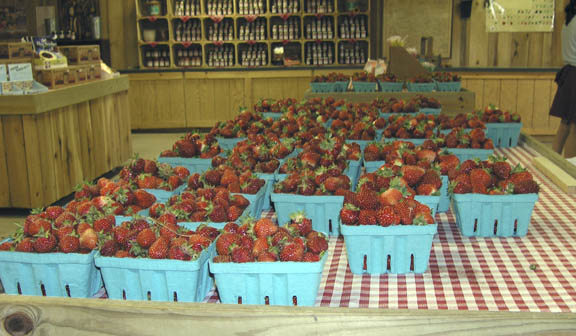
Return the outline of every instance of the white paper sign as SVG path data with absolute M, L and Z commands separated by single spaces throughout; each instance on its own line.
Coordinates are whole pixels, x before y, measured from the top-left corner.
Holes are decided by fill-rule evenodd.
M 0 82 L 6 82 L 8 80 L 7 76 L 7 72 L 6 65 L 4 64 L 0 64 Z
M 21 63 L 17 64 L 9 64 L 8 66 L 8 70 L 10 77 L 10 81 L 29 81 L 33 80 L 32 67 L 33 66 L 29 63 Z
M 490 4 L 486 10 L 486 28 L 487 32 L 550 32 L 554 30 L 555 0 L 490 0 Z

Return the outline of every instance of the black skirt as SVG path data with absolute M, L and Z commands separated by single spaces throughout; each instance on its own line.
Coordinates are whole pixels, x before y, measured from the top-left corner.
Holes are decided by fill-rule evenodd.
M 558 85 L 558 89 L 554 98 L 549 115 L 561 118 L 563 121 L 573 123 L 571 122 L 576 122 L 576 67 L 570 65 L 566 65 L 557 73 L 555 81 Z

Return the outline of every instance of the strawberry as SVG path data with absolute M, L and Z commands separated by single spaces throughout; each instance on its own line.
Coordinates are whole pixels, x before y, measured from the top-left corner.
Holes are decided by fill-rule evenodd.
M 146 228 L 141 231 L 137 234 L 136 240 L 139 245 L 144 248 L 149 248 L 157 239 L 156 235 L 152 229 L 150 228 Z
M 227 217 L 228 221 L 234 221 L 236 220 L 243 214 L 244 210 L 236 206 L 232 206 L 228 208 L 228 212 Z
M 33 247 L 36 252 L 41 253 L 47 253 L 53 251 L 54 249 L 57 245 L 57 241 L 55 236 L 50 233 L 47 233 L 37 238 L 36 239 L 33 243 Z
M 241 195 L 235 195 L 231 197 L 231 205 L 236 206 L 242 209 L 245 209 L 250 203 L 248 199 Z
M 223 232 L 232 233 L 237 233 L 239 227 L 237 224 L 233 222 L 230 222 L 226 224 L 223 229 Z
M 376 216 L 378 224 L 384 227 L 392 225 L 396 225 L 400 224 L 400 219 L 399 215 L 395 213 L 393 207 L 389 206 L 385 206 L 377 211 Z
M 114 256 L 118 250 L 118 246 L 116 242 L 112 239 L 105 241 L 100 247 L 100 254 L 103 256 Z
M 413 221 L 413 210 L 409 205 L 407 201 L 404 201 L 394 206 L 394 211 L 399 215 L 400 219 L 400 223 L 403 225 L 411 225 Z
M 402 174 L 404 179 L 410 186 L 414 186 L 418 184 L 425 173 L 425 171 L 422 167 L 408 165 L 404 165 L 401 169 Z
M 89 250 L 92 250 L 96 248 L 98 244 L 98 236 L 96 232 L 90 227 L 86 229 L 80 234 L 80 236 L 79 241 L 81 250 L 82 249 Z
M 111 219 L 107 218 L 101 218 L 94 221 L 93 225 L 93 229 L 97 232 L 109 233 L 111 231 L 115 224 L 115 220 L 113 216 L 112 215 Z
M 199 234 L 212 240 L 216 239 L 219 235 L 220 233 L 218 229 L 211 227 L 207 225 L 203 224 L 198 227 L 196 232 Z
M 168 253 L 169 247 L 168 243 L 162 236 L 155 241 L 151 245 L 148 250 L 148 256 L 152 259 L 164 259 L 168 257 Z
M 231 246 L 234 245 L 240 246 L 241 242 L 241 236 L 237 234 L 233 233 L 224 233 L 217 239 L 216 244 L 216 249 L 218 254 L 221 255 L 230 255 L 231 251 Z
M 258 253 L 257 260 L 259 262 L 273 262 L 278 261 L 278 256 L 275 254 L 269 251 L 262 251 L 259 255 Z
M 490 173 L 485 170 L 481 168 L 475 168 L 470 170 L 470 180 L 474 183 L 476 183 L 482 185 L 486 188 L 488 188 L 492 183 L 492 179 Z
M 372 210 L 377 209 L 379 205 L 379 200 L 378 202 L 379 197 L 378 193 L 372 190 L 367 189 L 363 189 L 357 193 L 356 198 L 357 203 L 361 211 L 362 210 L 366 210 L 370 209 Z
M 168 258 L 170 259 L 177 260 L 183 260 L 187 261 L 193 259 L 187 251 L 187 248 L 184 246 L 170 246 L 168 254 Z
M 46 208 L 44 212 L 46 215 L 48 220 L 49 219 L 54 220 L 58 218 L 64 211 L 64 210 L 62 207 L 58 206 L 50 206 Z
M 355 225 L 358 223 L 359 217 L 359 209 L 353 205 L 349 203 L 346 203 L 340 212 L 340 217 L 342 224 L 349 225 Z
M 185 181 L 188 177 L 190 175 L 190 171 L 186 168 L 182 166 L 177 166 L 173 168 L 173 173 L 177 176 L 183 181 Z
M 33 236 L 37 235 L 42 232 L 48 232 L 52 230 L 52 226 L 50 222 L 48 220 L 40 218 L 34 218 L 30 220 L 27 218 L 24 224 L 24 231 L 25 235 L 29 236 Z
M 458 194 L 472 193 L 472 186 L 470 183 L 460 182 L 454 182 L 456 183 L 453 188 L 452 192 Z
M 306 252 L 303 257 L 302 260 L 302 262 L 316 262 L 320 261 L 320 256 L 317 254 L 310 252 Z
M 325 238 L 321 236 L 317 236 L 307 240 L 306 245 L 308 251 L 318 254 L 327 250 L 328 248 L 328 243 Z
M 254 257 L 258 257 L 262 252 L 267 251 L 270 246 L 269 245 L 267 237 L 262 237 L 256 239 L 253 244 L 252 253 Z
M 302 260 L 305 251 L 303 246 L 300 244 L 296 242 L 291 242 L 284 246 L 279 255 L 279 259 L 282 261 L 289 261 L 298 262 Z
M 541 190 L 538 184 L 533 180 L 522 180 L 514 184 L 514 194 L 520 194 L 537 193 Z
M 251 250 L 245 247 L 236 247 L 232 252 L 232 261 L 238 263 L 243 263 L 250 262 L 254 261 Z
M 218 255 L 214 257 L 213 260 L 214 263 L 225 263 L 232 262 L 232 259 L 230 255 Z
M 253 230 L 254 233 L 258 238 L 270 236 L 274 235 L 278 230 L 278 226 L 271 220 L 267 218 L 262 218 L 257 221 L 254 225 Z
M 188 237 L 188 243 L 193 250 L 199 252 L 206 248 L 211 244 L 212 240 L 209 238 L 200 234 L 196 233 L 197 234 L 193 234 Z
M 438 190 L 434 185 L 430 184 L 422 184 L 418 186 L 416 190 L 417 195 L 432 195 L 438 192 Z
M 27 237 L 25 237 L 20 242 L 16 244 L 15 251 L 20 252 L 33 252 L 34 250 L 34 242 L 31 238 Z M 12 244 L 11 242 L 7 242 L 1 245 L 0 246 L 0 250 L 2 250 L 2 245 L 7 244 Z
M 511 183 L 515 185 L 522 181 L 530 180 L 534 180 L 532 174 L 525 169 L 520 167 L 518 164 L 512 171 L 509 180 Z
M 54 227 L 58 228 L 66 224 L 71 224 L 75 222 L 76 221 L 76 217 L 72 212 L 66 211 L 65 211 L 58 216 L 54 222 Z
M 376 211 L 374 210 L 360 210 L 359 217 L 358 221 L 360 225 L 375 225 L 377 224 Z
M 145 191 L 145 190 L 138 189 L 134 191 L 135 203 L 135 204 L 144 209 L 148 208 L 156 202 L 156 197 L 153 195 Z

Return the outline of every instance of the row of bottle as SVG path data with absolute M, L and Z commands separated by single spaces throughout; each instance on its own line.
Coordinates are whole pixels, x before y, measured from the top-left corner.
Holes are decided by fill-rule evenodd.
M 179 16 L 196 16 L 201 15 L 201 7 L 200 0 L 177 0 L 175 4 L 174 15 Z
M 247 66 L 262 66 L 267 65 L 267 45 L 252 45 L 242 49 L 239 56 L 239 61 L 240 65 Z
M 147 50 L 144 54 L 143 64 L 147 67 L 170 67 L 170 56 L 168 50 Z
M 307 22 L 305 28 L 305 35 L 306 39 L 332 39 L 334 35 L 333 28 L 333 23 L 330 17 L 324 17 L 323 18 Z
M 332 0 L 309 0 L 304 2 L 306 7 L 305 10 L 308 13 L 332 13 L 334 10 L 334 1 Z
M 270 0 L 270 12 L 274 14 L 284 14 L 295 13 L 299 12 L 300 8 L 299 7 L 299 0 Z
M 207 57 L 206 61 L 208 66 L 213 67 L 228 67 L 234 65 L 234 55 L 235 51 L 233 46 L 225 45 L 226 46 L 207 50 Z
M 186 41 L 197 41 L 202 39 L 201 25 L 199 21 L 188 21 L 186 22 L 180 22 L 176 23 L 175 28 L 175 40 L 179 42 Z
M 340 44 L 339 49 L 339 64 L 364 64 L 367 60 L 367 51 L 358 44 L 356 44 L 350 48 L 345 48 L 344 45 Z
M 358 39 L 367 37 L 367 33 L 366 20 L 364 16 L 358 16 L 356 17 L 343 17 L 339 25 L 340 31 L 340 37 L 344 39 Z
M 334 56 L 333 45 L 328 43 L 324 43 L 320 44 L 307 44 L 305 50 L 305 63 L 309 65 L 326 65 L 334 63 Z
M 234 39 L 234 27 L 232 21 L 222 21 L 222 22 L 208 26 L 206 35 L 208 40 L 217 41 L 229 41 Z
M 175 57 L 175 61 L 176 65 L 181 67 L 196 66 L 202 66 L 202 49 L 181 49 L 176 51 Z
M 234 9 L 233 0 L 208 0 L 206 6 L 207 6 L 206 11 L 208 15 L 233 15 Z
M 287 20 L 281 23 L 272 23 L 271 38 L 275 40 L 289 40 L 298 39 L 300 35 L 300 27 L 298 18 L 292 17 Z
M 263 21 L 246 22 L 244 25 L 239 25 L 238 39 L 243 41 L 252 40 L 266 40 L 266 24 L 265 20 Z
M 238 5 L 238 14 L 243 15 L 257 15 L 264 14 L 265 12 L 265 1 L 263 0 L 239 0 Z

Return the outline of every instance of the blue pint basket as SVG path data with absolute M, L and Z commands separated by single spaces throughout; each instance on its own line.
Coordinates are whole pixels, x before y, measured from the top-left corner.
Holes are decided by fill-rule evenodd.
M 228 138 L 216 137 L 217 140 L 220 146 L 223 150 L 232 150 L 236 145 L 238 143 L 247 139 L 245 137 L 235 138 Z
M 97 269 L 94 262 L 95 250 L 88 254 L 72 253 L 35 253 L 4 251 L 0 251 L 0 278 L 6 294 L 19 295 L 83 298 L 89 298 L 98 292 L 102 286 L 101 274 Z M 9 241 L 4 239 L 0 244 Z
M 529 227 L 532 211 L 538 198 L 538 194 L 496 195 L 472 194 L 452 194 L 452 205 L 458 226 L 462 235 L 467 236 L 492 237 L 520 237 L 526 235 Z
M 522 123 L 486 123 L 486 136 L 492 140 L 495 147 L 500 148 L 506 148 L 513 147 L 517 146 L 520 134 L 522 127 Z
M 347 91 L 348 83 L 350 82 L 346 81 L 338 81 L 333 83 L 334 85 L 334 92 L 345 92 Z
M 310 196 L 291 194 L 271 193 L 272 199 L 278 219 L 278 225 L 284 225 L 290 221 L 290 215 L 299 211 L 305 211 L 307 217 L 311 219 L 313 229 L 320 232 L 325 232 L 331 236 L 339 236 L 339 218 L 340 212 L 343 206 L 344 196 Z
M 354 191 L 356 190 L 356 186 L 358 183 L 359 178 L 361 174 L 362 162 L 361 160 L 348 160 L 348 166 L 345 175 L 349 177 L 350 179 L 351 190 Z
M 416 83 L 406 82 L 406 85 L 409 92 L 432 92 L 436 87 L 435 83 L 434 82 L 430 83 Z
M 442 185 L 441 189 L 440 190 L 440 198 L 437 210 L 438 212 L 443 213 L 447 212 L 450 208 L 450 196 L 448 192 L 449 181 L 448 176 L 444 175 L 441 175 Z
M 334 83 L 330 82 L 310 82 L 310 88 L 311 92 L 316 93 L 328 93 L 335 92 L 335 87 Z
M 410 142 L 417 146 L 421 145 L 427 140 L 431 140 L 427 138 L 418 139 L 420 138 L 405 138 L 407 139 L 399 138 L 384 138 L 383 140 L 387 142 L 397 141 L 401 141 Z
M 386 82 L 378 81 L 379 87 L 380 87 L 380 91 L 385 92 L 401 92 L 403 89 L 404 83 L 402 82 Z
M 376 92 L 378 88 L 378 83 L 376 82 L 365 82 L 353 81 L 352 84 L 355 92 Z
M 431 209 L 431 213 L 433 217 L 435 216 L 438 210 L 438 206 L 440 201 L 441 196 L 423 195 L 416 195 L 414 199 L 419 202 L 426 205 Z
M 264 119 L 270 118 L 275 121 L 281 119 L 281 118 L 283 114 L 280 112 L 263 112 L 262 114 Z
M 380 274 L 391 273 L 395 274 L 412 273 L 422 273 L 427 270 L 433 239 L 437 231 L 437 224 L 420 226 L 410 225 L 400 225 L 385 227 L 374 225 L 361 225 L 357 226 L 341 225 L 342 234 L 345 241 L 349 265 L 352 273 L 357 274 Z
M 265 192 L 262 205 L 262 210 L 268 210 L 272 208 L 271 199 L 271 194 L 273 190 L 275 181 L 276 181 L 276 174 L 274 173 L 270 174 L 266 173 L 255 173 L 255 175 L 259 177 L 257 178 L 263 179 L 266 181 L 265 188 Z
M 179 195 L 187 186 L 187 185 L 186 181 L 184 183 L 175 189 L 171 191 L 160 189 L 143 189 L 147 192 L 154 195 L 157 199 L 156 203 L 157 202 L 163 203 L 168 201 L 171 197 L 175 195 Z
M 178 226 L 181 226 L 186 228 L 187 229 L 196 231 L 200 225 L 204 224 L 205 225 L 215 228 L 219 230 L 222 230 L 229 221 L 221 222 L 212 222 L 207 221 L 203 222 L 177 222 Z M 250 215 L 250 207 L 247 207 L 239 218 L 242 218 L 247 216 Z
M 294 306 L 314 306 L 322 277 L 322 273 L 327 257 L 327 250 L 319 262 L 262 262 L 240 263 L 215 263 L 210 260 L 210 270 L 214 275 L 221 303 L 228 304 L 249 304 Z
M 483 149 L 461 148 L 447 148 L 450 152 L 458 157 L 461 162 L 471 159 L 475 159 L 477 158 L 485 161 L 488 157 L 494 153 L 494 149 Z
M 259 190 L 256 194 L 232 193 L 232 195 L 236 195 L 236 194 L 244 196 L 248 200 L 250 201 L 250 205 L 247 208 L 251 217 L 259 218 L 263 210 L 264 203 L 267 190 L 267 186 L 268 182 L 266 182 Z
M 417 113 L 422 113 L 426 115 L 433 115 L 437 116 L 442 112 L 442 108 L 431 108 L 425 107 L 427 108 L 419 108 Z
M 441 129 L 438 131 L 442 134 L 446 135 L 450 133 L 453 129 L 449 128 L 450 129 Z M 463 129 L 464 133 L 469 133 L 473 130 L 470 128 L 467 128 Z
M 385 162 L 384 160 L 376 161 L 365 161 L 365 159 L 363 163 L 366 171 L 366 173 L 371 173 L 377 171 L 379 168 L 385 164 Z
M 344 141 L 349 144 L 354 143 L 358 143 L 361 149 L 361 152 L 364 152 L 365 147 L 370 143 L 375 141 L 375 139 L 373 140 L 348 140 L 348 139 Z
M 95 257 L 96 264 L 101 270 L 106 290 L 109 298 L 116 300 L 163 301 L 194 302 L 202 302 L 214 284 L 209 276 L 208 261 L 213 255 L 214 249 L 213 244 L 202 252 L 197 260 L 189 261 L 164 259 L 103 257 L 98 253 Z
M 457 92 L 461 91 L 461 82 L 437 82 L 436 80 L 436 89 L 437 91 L 446 92 Z

